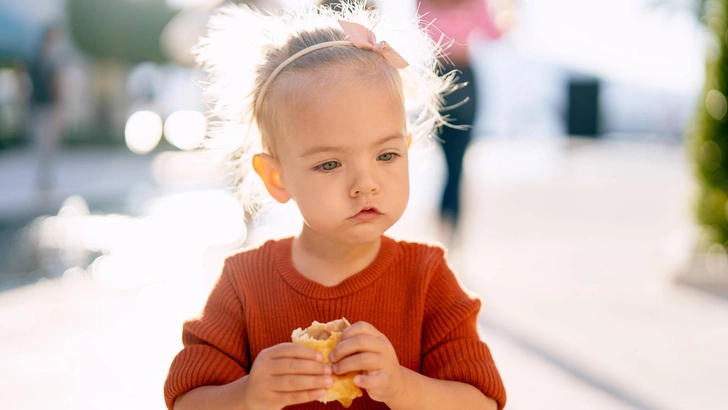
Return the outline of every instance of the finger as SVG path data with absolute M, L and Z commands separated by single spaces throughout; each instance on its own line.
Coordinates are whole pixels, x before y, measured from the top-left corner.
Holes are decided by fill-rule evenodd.
M 283 357 L 285 358 L 273 359 L 271 360 L 269 366 L 269 374 L 274 375 L 287 375 L 291 374 L 304 375 L 322 375 L 331 373 L 331 367 L 322 363 L 322 362 L 312 360 Z
M 333 365 L 333 370 L 335 374 L 345 374 L 350 372 L 367 371 L 377 371 L 383 369 L 383 355 L 376 353 L 360 353 L 345 358 Z
M 359 387 L 365 389 L 372 389 L 386 384 L 388 380 L 386 374 L 382 370 L 377 372 L 371 372 L 365 375 L 365 374 L 358 375 L 354 377 L 354 383 Z
M 294 392 L 316 390 L 329 388 L 333 383 L 333 378 L 329 376 L 285 375 L 272 377 L 272 379 L 274 386 L 273 390 L 279 392 Z
M 276 345 L 264 350 L 268 356 L 273 359 L 286 358 L 294 358 L 318 361 L 322 361 L 323 359 L 322 355 L 314 349 L 309 347 L 292 343 L 283 343 Z
M 278 393 L 281 402 L 286 406 L 311 402 L 319 399 L 325 395 L 325 389 L 318 389 L 314 390 L 291 392 Z
M 360 321 L 353 324 L 342 332 L 341 340 L 343 340 L 361 335 L 367 335 L 378 336 L 382 334 L 374 326 L 367 322 Z
M 340 340 L 337 345 L 331 353 L 329 357 L 330 360 L 335 363 L 350 355 L 366 352 L 372 352 L 379 353 L 383 351 L 385 347 L 385 339 L 367 334 L 368 335 L 359 335 L 356 337 L 345 340 Z

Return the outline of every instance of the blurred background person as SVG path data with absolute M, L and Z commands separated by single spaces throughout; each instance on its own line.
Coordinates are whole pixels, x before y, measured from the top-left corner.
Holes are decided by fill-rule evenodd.
M 444 151 L 447 167 L 447 177 L 440 204 L 441 230 L 442 240 L 448 242 L 457 229 L 461 210 L 460 195 L 464 156 L 472 135 L 472 127 L 475 121 L 478 107 L 482 102 L 477 93 L 477 75 L 470 61 L 470 43 L 474 41 L 494 41 L 500 38 L 508 26 L 503 20 L 498 21 L 488 0 L 422 0 L 419 4 L 418 14 L 422 15 L 423 23 L 430 24 L 429 31 L 434 41 L 445 44 L 446 54 L 441 59 L 441 74 L 445 75 L 453 71 L 457 72 L 457 82 L 463 86 L 446 96 L 442 114 L 447 116 L 453 127 L 445 126 L 439 130 L 438 135 Z
M 65 57 L 68 51 L 65 34 L 61 25 L 51 24 L 45 30 L 36 53 L 29 64 L 28 71 L 31 83 L 31 112 L 29 128 L 30 134 L 38 153 L 36 174 L 35 178 L 36 188 L 47 211 L 50 206 L 50 196 L 53 188 L 55 176 L 53 172 L 54 157 L 61 144 L 64 130 L 63 110 L 59 103 L 61 99 L 63 90 L 62 81 L 62 68 Z

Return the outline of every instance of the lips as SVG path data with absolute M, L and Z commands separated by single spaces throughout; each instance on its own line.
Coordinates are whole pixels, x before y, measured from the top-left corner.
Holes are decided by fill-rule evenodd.
M 376 207 L 363 207 L 359 212 L 351 218 L 358 221 L 366 221 L 374 219 L 382 214 Z
M 361 208 L 360 212 L 369 211 L 377 213 L 382 213 L 376 207 L 372 206 L 366 206 Z

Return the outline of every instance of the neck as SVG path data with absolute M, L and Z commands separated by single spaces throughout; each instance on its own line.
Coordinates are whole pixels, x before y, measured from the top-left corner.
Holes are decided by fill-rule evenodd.
M 381 237 L 374 241 L 360 244 L 347 244 L 318 235 L 304 227 L 301 233 L 293 239 L 292 256 L 294 265 L 298 271 L 308 278 L 327 286 L 334 286 L 367 267 L 377 256 L 381 246 Z
M 335 263 L 348 263 L 361 257 L 372 253 L 376 254 L 381 244 L 381 238 L 377 238 L 375 241 L 357 244 L 349 244 L 319 235 L 309 229 L 304 228 L 298 236 L 293 241 L 298 244 L 299 249 L 311 257 Z

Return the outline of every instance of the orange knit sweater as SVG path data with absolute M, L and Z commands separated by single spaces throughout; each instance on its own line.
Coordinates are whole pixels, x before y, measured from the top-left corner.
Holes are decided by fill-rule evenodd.
M 384 236 L 379 254 L 368 267 L 334 287 L 326 287 L 306 278 L 294 268 L 291 257 L 292 238 L 267 242 L 261 246 L 229 257 L 200 317 L 186 322 L 183 328 L 183 349 L 172 362 L 165 385 L 164 394 L 167 407 L 172 410 L 176 396 L 200 386 L 227 384 L 245 376 L 261 350 L 290 340 L 293 329 L 309 326 L 314 320 L 325 322 L 345 317 L 352 323 L 363 320 L 372 324 L 390 340 L 396 351 L 400 364 L 429 377 L 471 384 L 498 402 L 500 409 L 506 404 L 505 389 L 487 346 L 481 342 L 476 329 L 476 321 L 481 301 L 469 297 L 461 288 L 445 260 L 443 250 L 439 247 L 394 240 Z M 388 408 L 382 403 L 373 401 L 366 395 L 354 401 L 350 410 Z M 295 409 L 330 409 L 339 405 L 314 402 L 291 407 Z

